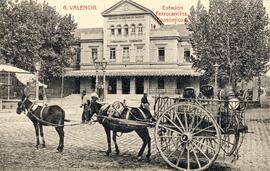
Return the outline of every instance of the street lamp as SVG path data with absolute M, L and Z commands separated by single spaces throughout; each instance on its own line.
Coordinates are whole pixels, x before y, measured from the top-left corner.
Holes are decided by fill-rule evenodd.
M 96 70 L 96 87 L 95 89 L 97 93 L 98 79 L 98 70 L 102 70 L 103 72 L 103 100 L 105 100 L 105 75 L 107 64 L 108 63 L 106 59 L 104 58 L 100 61 L 94 61 L 94 65 Z
M 105 58 L 104 57 L 101 63 L 101 65 L 103 73 L 103 101 L 105 101 L 106 92 L 105 87 L 106 87 L 105 80 L 105 74 L 106 70 L 105 72 L 107 66 L 107 62 Z
M 219 65 L 216 63 L 213 65 L 215 69 L 215 87 L 214 94 L 214 98 L 217 99 L 217 93 L 218 85 L 217 81 L 218 71 Z
M 95 71 L 96 69 L 96 72 L 95 76 L 96 74 L 95 87 L 95 92 L 97 92 L 98 80 L 98 75 L 99 65 L 97 61 L 94 61 Z
M 36 101 L 40 100 L 39 99 L 39 85 L 38 82 L 39 84 L 38 80 L 39 76 L 39 72 L 41 68 L 41 63 L 40 62 L 36 62 L 35 64 L 36 74 Z

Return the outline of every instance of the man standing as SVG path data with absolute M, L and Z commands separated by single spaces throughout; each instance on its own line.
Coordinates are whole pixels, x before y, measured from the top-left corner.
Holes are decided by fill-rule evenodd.
M 145 92 L 143 96 L 141 99 L 141 107 L 148 110 L 149 112 L 150 110 L 150 104 L 147 98 L 147 94 Z
M 83 107 L 82 118 L 81 116 L 82 122 L 83 123 L 85 123 L 85 121 L 89 121 L 90 120 L 89 115 L 90 115 L 90 111 L 88 109 L 89 103 L 90 105 L 90 100 L 88 96 L 86 94 L 86 90 L 83 90 L 82 93 L 82 98 L 81 96 L 82 102 L 82 103 L 80 107 Z

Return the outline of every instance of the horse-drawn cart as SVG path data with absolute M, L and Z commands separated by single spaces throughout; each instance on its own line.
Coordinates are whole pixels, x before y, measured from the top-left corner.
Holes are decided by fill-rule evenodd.
M 143 120 L 130 120 L 104 116 L 98 116 L 103 118 L 104 121 L 116 126 L 120 125 L 127 128 L 138 129 L 150 127 L 155 127 L 154 134 L 155 143 L 158 150 L 163 159 L 171 166 L 179 170 L 195 170 L 197 171 L 204 170 L 211 166 L 216 159 L 219 153 L 222 152 L 226 156 L 233 156 L 234 158 L 238 158 L 238 151 L 243 141 L 243 133 L 247 132 L 247 127 L 245 124 L 245 110 L 247 105 L 247 101 L 241 101 L 236 98 L 220 100 L 209 98 L 194 98 L 194 92 L 189 89 L 185 97 L 191 97 L 189 98 L 156 97 L 154 109 L 156 122 L 151 122 Z
M 238 152 L 243 140 L 243 133 L 247 132 L 247 127 L 244 122 L 244 113 L 246 106 L 246 102 L 235 99 L 229 100 L 199 99 L 190 98 L 188 99 L 182 99 L 166 97 L 157 97 L 155 105 L 155 114 L 158 119 L 155 128 L 155 142 L 158 150 L 165 161 L 171 166 L 179 170 L 205 170 L 215 161 L 220 151 L 223 151 L 225 155 L 230 156 L 238 157 Z

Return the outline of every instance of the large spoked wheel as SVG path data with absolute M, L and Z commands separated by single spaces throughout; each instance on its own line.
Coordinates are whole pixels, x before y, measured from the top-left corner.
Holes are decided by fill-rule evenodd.
M 163 159 L 171 166 L 179 170 L 193 170 L 195 171 L 207 169 L 214 162 L 217 157 L 220 150 L 221 136 L 219 127 L 215 120 L 206 110 L 199 106 L 195 105 L 191 103 L 182 103 L 173 105 L 163 112 L 159 118 L 156 124 L 155 131 L 155 140 L 157 148 Z
M 229 126 L 222 131 L 221 136 L 221 148 L 224 153 L 228 156 L 229 156 L 233 155 L 236 150 L 237 149 L 240 137 L 239 126 L 239 122 L 237 116 L 233 115 L 231 120 Z

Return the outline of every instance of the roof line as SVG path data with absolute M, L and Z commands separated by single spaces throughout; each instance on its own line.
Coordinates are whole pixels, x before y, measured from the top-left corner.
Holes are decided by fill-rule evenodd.
M 164 25 L 162 21 L 153 13 L 153 11 L 135 2 L 131 0 L 122 0 L 112 6 L 101 13 L 102 16 L 107 16 L 106 13 L 112 10 L 118 6 L 126 2 L 139 8 L 140 9 L 141 9 L 148 12 L 148 13 L 152 15 L 155 20 L 161 25 Z

